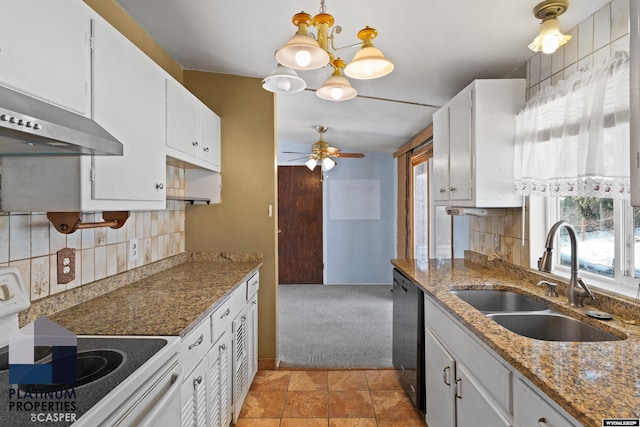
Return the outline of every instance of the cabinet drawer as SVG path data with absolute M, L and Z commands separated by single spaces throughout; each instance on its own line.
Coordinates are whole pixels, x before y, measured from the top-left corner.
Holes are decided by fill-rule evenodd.
M 425 297 L 425 320 L 430 329 L 434 331 L 438 337 L 454 355 L 455 359 L 464 364 L 468 369 L 483 385 L 499 405 L 508 413 L 512 412 L 511 370 L 506 367 L 470 336 L 467 331 L 456 324 L 436 305 L 427 297 Z
M 537 392 L 531 388 L 521 379 L 515 382 L 514 411 L 514 419 L 516 427 L 537 427 L 544 425 L 559 427 L 570 427 L 580 425 L 579 423 L 574 424 L 566 418 Z
M 182 339 L 181 350 L 183 364 L 185 373 L 189 373 L 203 357 L 211 346 L 212 342 L 211 340 L 210 325 L 209 321 L 202 321 L 197 327 L 190 332 Z
M 251 277 L 247 282 L 247 293 L 246 300 L 248 301 L 258 292 L 259 286 L 259 273 L 257 273 Z
M 210 317 L 211 321 L 211 328 L 212 332 L 211 337 L 211 341 L 214 342 L 229 328 L 233 320 L 242 309 L 246 302 L 246 285 L 241 285 L 232 292 L 232 293 Z

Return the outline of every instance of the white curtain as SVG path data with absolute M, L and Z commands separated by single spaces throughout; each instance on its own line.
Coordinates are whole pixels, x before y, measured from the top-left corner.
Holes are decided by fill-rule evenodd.
M 518 193 L 524 195 L 555 196 L 584 196 L 629 199 L 629 163 L 629 60 L 627 52 L 617 52 L 602 64 L 580 72 L 538 93 L 527 102 L 516 118 L 515 157 L 515 186 Z

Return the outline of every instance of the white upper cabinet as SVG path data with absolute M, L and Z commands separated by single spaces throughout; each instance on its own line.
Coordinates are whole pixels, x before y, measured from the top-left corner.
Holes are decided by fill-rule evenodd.
M 434 114 L 433 122 L 434 130 L 434 204 L 465 207 L 514 207 L 522 205 L 521 198 L 515 193 L 513 181 L 514 162 L 513 154 L 515 127 L 515 116 L 525 102 L 525 79 L 501 79 L 499 80 L 477 80 L 472 83 Z
M 136 47 L 95 13 L 86 16 L 87 27 L 92 29 L 93 46 L 91 55 L 86 58 L 86 66 L 92 70 L 92 118 L 123 144 L 123 156 L 23 156 L 2 158 L 2 210 L 16 212 L 157 210 L 166 209 L 165 194 L 166 155 L 164 140 L 165 131 L 164 72 Z M 56 29 L 64 28 L 67 22 L 66 17 L 55 15 L 49 18 L 56 24 Z M 73 1 L 69 11 L 85 10 L 86 4 Z M 42 80 L 48 81 L 48 68 L 40 69 Z M 28 32 L 14 32 L 11 39 L 16 39 L 16 34 L 28 34 Z M 40 38 L 46 39 L 48 35 L 44 34 Z
M 166 98 L 167 122 L 166 143 L 169 156 L 202 168 L 218 172 L 220 171 L 220 118 L 185 88 L 173 79 L 166 79 Z
M 165 209 L 165 193 L 164 189 L 166 169 L 164 143 L 164 74 L 156 64 L 123 36 L 109 25 L 99 20 L 94 20 L 93 79 L 93 118 L 123 144 L 124 153 L 122 157 L 93 156 L 93 178 L 92 198 L 98 200 L 115 200 L 145 202 L 158 202 L 143 208 Z
M 79 114 L 89 117 L 91 105 L 90 92 L 90 10 L 83 2 L 64 0 L 32 0 L 26 1 L 0 0 L 0 80 L 0 84 L 62 107 Z

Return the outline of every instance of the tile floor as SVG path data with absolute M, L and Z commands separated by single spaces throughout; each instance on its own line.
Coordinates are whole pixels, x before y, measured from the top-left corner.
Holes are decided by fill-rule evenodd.
M 259 370 L 256 376 L 241 411 L 236 427 L 426 427 L 422 416 L 413 406 L 401 388 L 395 370 Z

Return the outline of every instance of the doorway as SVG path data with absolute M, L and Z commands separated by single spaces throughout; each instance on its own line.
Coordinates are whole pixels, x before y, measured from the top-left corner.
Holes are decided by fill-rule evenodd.
M 323 221 L 322 188 L 322 173 L 320 168 L 315 168 L 313 172 L 304 166 L 278 166 L 278 271 L 280 284 L 323 284 Z

